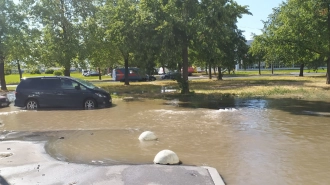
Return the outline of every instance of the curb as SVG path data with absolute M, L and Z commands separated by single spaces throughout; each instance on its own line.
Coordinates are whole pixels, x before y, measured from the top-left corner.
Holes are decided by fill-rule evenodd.
M 207 169 L 215 185 L 225 185 L 225 183 L 220 175 L 216 169 L 208 166 L 203 166 L 201 167 Z

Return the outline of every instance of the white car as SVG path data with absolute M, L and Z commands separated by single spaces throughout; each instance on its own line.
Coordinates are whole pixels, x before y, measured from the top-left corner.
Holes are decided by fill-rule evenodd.
M 170 71 L 166 68 L 164 68 L 165 70 L 164 69 L 163 71 L 163 67 L 160 67 L 158 70 L 158 74 L 161 75 L 168 73 Z
M 89 70 L 82 70 L 82 75 L 84 76 L 90 72 Z

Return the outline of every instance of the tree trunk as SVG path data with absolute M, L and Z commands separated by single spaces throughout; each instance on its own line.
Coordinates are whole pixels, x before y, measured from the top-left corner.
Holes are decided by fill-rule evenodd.
M 304 64 L 301 64 L 300 67 L 300 71 L 299 76 L 302 76 L 300 77 L 305 76 L 303 74 L 304 68 Z
M 218 67 L 218 80 L 223 80 L 222 77 L 222 71 L 221 73 L 222 68 L 220 67 Z
M 209 79 L 212 79 L 211 67 L 211 63 L 210 65 L 209 63 L 208 70 Z
M 327 27 L 328 25 L 328 52 L 327 65 L 327 69 L 326 84 L 330 84 L 330 5 L 329 3 L 327 9 L 328 7 L 327 25 L 328 23 Z
M 271 62 L 271 66 L 272 76 L 274 73 L 274 69 L 273 62 Z
M 209 65 L 205 64 L 205 75 L 208 75 L 208 66 Z
M 128 63 L 128 58 L 129 56 L 128 53 L 126 57 L 125 55 L 124 61 L 125 65 L 124 63 L 125 67 L 125 84 L 123 85 L 130 85 L 129 82 L 129 78 Z
M 326 80 L 326 84 L 330 84 L 330 74 L 329 76 L 330 70 L 330 53 L 327 60 L 327 67 Z
M 183 61 L 182 65 L 183 71 L 182 75 L 182 79 L 181 83 L 182 87 L 181 93 L 184 94 L 189 94 L 189 90 L 188 75 L 188 41 L 185 35 L 182 49 L 182 57 Z
M 65 58 L 64 59 L 64 76 L 66 76 L 70 77 L 71 59 L 67 59 L 67 55 L 69 54 L 67 50 L 65 49 L 69 49 L 67 47 L 68 42 L 69 44 L 69 39 L 67 33 L 68 35 L 68 28 L 69 26 L 66 21 L 65 14 L 65 4 L 64 0 L 60 0 L 61 12 L 61 27 L 63 32 L 62 35 L 63 35 L 62 38 L 64 42 L 64 48 L 62 48 L 62 51 L 64 51 Z
M 66 76 L 70 77 L 70 69 L 71 67 L 70 62 L 67 62 L 64 69 L 64 76 Z
M 179 73 L 181 71 L 182 72 L 181 68 L 182 70 L 182 63 L 178 63 L 177 69 Z
M 17 60 L 17 65 L 20 78 L 20 82 L 22 78 L 22 73 L 19 60 Z
M 1 90 L 3 90 L 7 91 L 6 83 L 5 78 L 5 74 L 4 63 L 4 59 L 1 55 L 0 58 L 0 78 Z
M 216 75 L 216 67 L 213 67 L 213 71 L 214 73 L 212 74 Z
M 101 70 L 99 66 L 98 68 L 99 76 L 99 80 L 101 80 Z
M 261 74 L 261 63 L 262 62 L 258 61 L 259 74 L 260 76 Z

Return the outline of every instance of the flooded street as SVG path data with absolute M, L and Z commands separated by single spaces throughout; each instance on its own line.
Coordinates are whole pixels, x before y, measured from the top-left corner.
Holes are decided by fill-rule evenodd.
M 246 100 L 234 99 L 227 101 L 204 105 L 181 104 L 178 100 L 165 101 L 161 100 L 142 100 L 126 101 L 115 99 L 111 108 L 94 110 L 51 110 L 29 111 L 22 110 L 13 106 L 0 109 L 0 139 L 9 139 L 34 140 L 47 139 L 46 150 L 51 156 L 59 160 L 70 162 L 102 165 L 125 164 L 150 164 L 158 152 L 164 149 L 175 151 L 184 165 L 210 166 L 216 168 L 228 185 L 249 184 L 329 184 L 330 152 L 330 103 L 320 102 L 311 102 L 300 100 Z M 158 141 L 154 141 L 141 143 L 138 138 L 141 133 L 148 130 L 153 132 L 159 137 Z

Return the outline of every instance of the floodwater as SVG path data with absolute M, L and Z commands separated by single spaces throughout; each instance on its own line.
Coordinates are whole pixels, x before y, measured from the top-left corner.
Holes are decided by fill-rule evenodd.
M 178 100 L 165 101 L 161 100 L 142 100 L 126 101 L 115 99 L 113 107 L 105 109 L 91 110 L 50 110 L 26 111 L 12 106 L 0 109 L 0 138 L 9 139 L 36 140 L 45 139 L 49 140 L 45 147 L 47 152 L 53 157 L 62 161 L 100 165 L 127 164 L 141 164 L 152 163 L 156 154 L 163 149 L 169 149 L 175 151 L 184 165 L 210 166 L 216 168 L 227 184 L 239 185 L 276 184 L 329 184 L 330 180 L 329 170 L 330 166 L 330 106 L 329 102 L 283 99 L 276 100 L 272 99 L 265 100 L 261 99 L 248 100 L 238 99 L 229 99 L 222 102 L 194 103 L 187 102 L 183 104 Z M 138 138 L 141 133 L 148 130 L 152 131 L 160 138 L 156 141 L 145 142 L 141 143 Z

